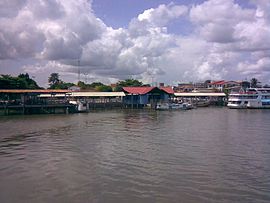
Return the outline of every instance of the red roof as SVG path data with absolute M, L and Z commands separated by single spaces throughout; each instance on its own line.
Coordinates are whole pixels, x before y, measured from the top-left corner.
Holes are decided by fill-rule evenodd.
M 224 80 L 220 80 L 222 81 L 215 81 L 210 83 L 210 85 L 222 85 L 226 83 Z
M 124 91 L 131 94 L 146 94 L 153 90 L 155 87 L 123 87 L 123 91 Z
M 219 81 L 215 81 L 209 84 L 212 85 L 223 85 L 232 83 L 241 84 L 239 82 L 233 81 L 228 81 L 223 80 Z
M 164 91 L 169 94 L 174 94 L 174 91 L 172 87 L 160 87 L 159 89 L 163 90 Z

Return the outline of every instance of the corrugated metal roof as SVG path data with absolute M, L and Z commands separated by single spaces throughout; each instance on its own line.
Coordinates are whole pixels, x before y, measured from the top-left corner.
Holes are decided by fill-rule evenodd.
M 70 92 L 66 94 L 56 94 L 52 96 L 55 97 L 63 97 L 67 96 L 72 97 L 118 97 L 125 96 L 125 93 L 123 92 Z M 39 96 L 41 97 L 51 97 L 51 94 L 43 94 L 41 95 Z
M 158 88 L 164 91 L 169 94 L 174 94 L 174 91 L 172 87 L 160 87 Z
M 194 97 L 199 96 L 197 97 L 204 96 L 211 96 L 213 97 L 217 96 L 215 97 L 221 96 L 225 97 L 227 95 L 224 93 L 175 93 L 173 94 L 177 97 Z
M 157 87 L 123 87 L 123 90 L 128 93 L 133 94 L 142 94 L 140 95 L 146 94 L 153 90 L 153 89 Z
M 222 85 L 226 83 L 224 80 L 220 80 L 222 81 L 215 81 L 208 84 L 212 85 Z
M 43 89 L 33 89 L 35 90 L 31 89 L 33 90 L 27 89 L 0 89 L 0 93 L 63 93 L 70 92 L 70 90 L 59 90 Z
M 114 97 L 125 96 L 125 93 L 123 92 L 73 92 L 72 91 L 71 96 L 76 97 Z
M 208 84 L 213 85 L 223 85 L 232 83 L 236 84 L 240 84 L 240 82 L 234 81 L 226 81 L 222 80 L 220 81 L 216 81 Z
M 48 97 L 64 97 L 69 95 L 67 94 L 41 94 L 37 96 L 40 97 L 45 98 Z

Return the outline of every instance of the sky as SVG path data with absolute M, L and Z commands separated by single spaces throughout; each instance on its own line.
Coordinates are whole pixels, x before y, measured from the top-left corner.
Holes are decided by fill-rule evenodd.
M 145 83 L 164 82 L 168 85 L 174 85 L 181 82 L 199 82 L 207 80 L 249 80 L 254 77 L 265 83 L 270 83 L 270 0 L 177 0 L 173 1 L 161 0 L 48 0 L 0 0 L 0 74 L 18 75 L 20 73 L 28 73 L 42 86 L 47 86 L 49 75 L 54 72 L 59 73 L 62 80 L 77 83 L 79 70 L 80 79 L 88 83 L 98 81 L 108 84 L 129 78 L 137 79 Z

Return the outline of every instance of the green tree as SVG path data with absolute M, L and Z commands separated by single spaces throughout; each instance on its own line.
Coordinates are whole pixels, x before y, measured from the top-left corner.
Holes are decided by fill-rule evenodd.
M 87 89 L 87 85 L 83 82 L 82 81 L 78 81 L 77 86 L 84 90 L 85 89 Z
M 55 84 L 53 84 L 48 88 L 51 89 L 69 89 L 67 88 L 71 87 L 75 85 L 74 83 L 67 83 L 60 80 L 61 81 Z
M 123 81 L 120 81 L 117 83 L 115 88 L 114 91 L 122 91 L 123 86 L 124 87 L 128 87 L 132 86 L 133 87 L 138 87 L 143 86 L 145 85 L 141 82 L 135 79 L 127 79 Z
M 256 88 L 258 86 L 259 82 L 256 78 L 252 78 L 251 81 L 251 86 L 252 88 Z
M 60 83 L 59 74 L 57 73 L 51 73 L 51 74 L 48 79 L 48 82 L 50 86 L 55 85 L 59 83 Z
M 58 73 L 51 73 L 50 78 L 49 76 L 48 81 L 50 86 L 49 89 L 68 89 L 70 87 L 76 85 L 73 83 L 67 83 L 61 80 Z
M 109 92 L 112 91 L 112 88 L 109 86 L 102 84 L 104 83 L 98 82 L 94 82 L 90 84 L 87 84 L 81 81 L 80 82 L 79 80 L 78 85 L 82 90 L 90 90 L 94 91 L 93 90 L 105 92 Z
M 18 75 L 18 79 L 19 78 L 26 81 L 27 85 L 27 89 L 39 89 L 41 88 L 37 85 L 36 81 L 35 81 L 32 79 L 30 77 L 28 73 L 22 74 L 24 73 L 22 73 Z
M 9 75 L 1 75 L 0 78 L 0 89 L 40 89 L 40 88 L 34 80 L 29 77 L 28 73 L 24 74 L 17 75 L 19 76 L 17 77 L 13 77 Z
M 99 86 L 104 86 L 104 84 L 100 82 L 94 82 L 92 83 L 88 86 L 95 88 Z
M 112 92 L 112 88 L 110 86 L 104 85 L 98 85 L 100 86 L 97 86 L 94 88 L 98 91 L 103 92 Z

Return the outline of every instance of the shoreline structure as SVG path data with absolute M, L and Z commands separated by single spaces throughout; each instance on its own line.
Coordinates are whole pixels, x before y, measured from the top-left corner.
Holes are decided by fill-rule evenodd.
M 90 109 L 101 109 L 124 108 L 139 109 L 146 108 L 154 109 L 158 103 L 174 102 L 179 103 L 184 101 L 196 104 L 196 102 L 205 100 L 209 101 L 209 105 L 225 105 L 226 97 L 225 93 L 176 93 L 169 87 L 164 88 L 152 87 L 124 87 L 122 92 L 92 92 L 82 91 L 60 90 L 17 90 L 13 89 L 7 90 L 0 90 L 0 115 L 6 115 L 21 114 L 25 115 L 30 114 L 49 114 L 66 113 L 87 112 L 92 110 Z

